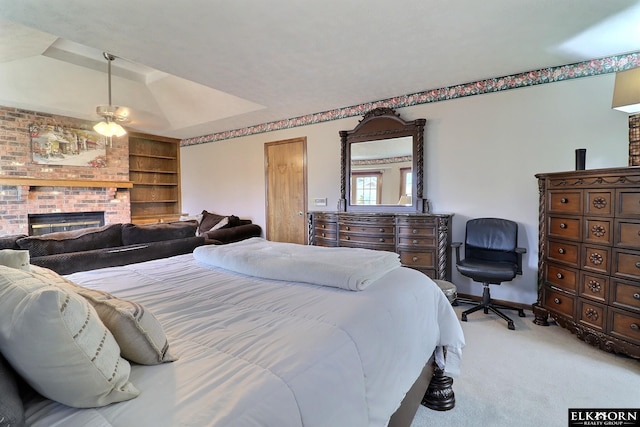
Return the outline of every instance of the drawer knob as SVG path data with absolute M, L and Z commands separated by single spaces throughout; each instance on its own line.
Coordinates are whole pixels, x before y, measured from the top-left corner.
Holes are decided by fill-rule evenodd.
M 639 300 L 640 300 L 640 293 L 634 293 L 633 296 L 634 299 Z
M 594 265 L 598 266 L 602 264 L 604 260 L 604 258 L 601 254 L 597 253 L 592 253 L 589 257 L 589 261 Z M 640 269 L 640 266 L 638 266 L 639 262 L 637 265 Z
M 418 244 L 419 241 L 414 239 L 412 242 L 414 244 Z
M 346 236 L 345 238 L 346 240 L 350 240 L 350 236 Z
M 384 232 L 385 231 L 384 228 L 380 228 L 379 231 L 380 232 Z
M 630 328 L 635 331 L 639 331 L 640 330 L 640 326 L 637 324 L 634 323 L 630 325 Z
M 346 225 L 345 230 L 350 230 L 350 228 L 351 227 L 347 226 Z
M 418 230 L 416 229 L 412 229 L 412 233 L 415 234 L 419 233 L 418 232 Z
M 599 293 L 601 289 L 601 285 L 598 281 L 594 280 L 590 280 L 587 286 L 588 286 L 592 293 Z
M 599 238 L 604 236 L 606 234 L 606 230 L 603 226 L 599 225 L 594 225 L 591 230 L 591 231 L 594 236 Z
M 589 319 L 593 321 L 597 321 L 599 317 L 598 313 L 595 309 L 591 308 L 587 308 L 585 311 L 585 316 Z
M 560 254 L 565 254 L 565 249 L 563 248 L 559 248 L 558 251 Z
M 568 203 L 568 199 L 566 198 L 561 198 L 560 202 L 564 204 Z
M 596 197 L 593 201 L 593 206 L 598 209 L 604 209 L 607 205 L 607 200 L 603 197 Z
M 561 229 L 566 229 L 567 227 L 568 226 L 564 223 L 561 223 L 560 226 Z
M 322 238 L 323 237 L 327 237 L 325 235 L 325 233 L 321 233 Z
M 556 275 L 557 279 L 563 279 L 564 276 L 562 275 L 564 274 L 558 273 Z
M 412 258 L 413 262 L 417 262 L 418 261 L 418 257 L 415 256 Z
M 386 240 L 383 238 L 379 238 L 379 242 L 383 242 Z
M 638 263 L 635 263 L 635 267 L 638 268 L 640 268 L 640 262 L 636 262 Z
M 561 302 L 562 301 L 558 298 L 554 298 L 554 303 L 556 304 L 560 304 Z
M 327 225 L 323 224 L 320 226 L 324 229 L 327 227 L 325 226 Z

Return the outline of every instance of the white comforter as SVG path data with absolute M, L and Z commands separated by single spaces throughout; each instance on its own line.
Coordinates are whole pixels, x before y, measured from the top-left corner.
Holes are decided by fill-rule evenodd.
M 385 426 L 437 345 L 449 346 L 448 369 L 456 374 L 459 351 L 465 343 L 458 321 L 443 293 L 426 276 L 406 268 L 394 269 L 360 293 L 329 287 L 273 280 L 265 280 L 201 265 L 189 254 L 140 264 L 71 274 L 69 278 L 79 284 L 108 291 L 143 304 L 162 322 L 174 352 L 180 357 L 176 362 L 153 366 L 132 365 L 131 381 L 142 392 L 138 398 L 97 409 L 74 409 L 43 399 L 36 399 L 28 403 L 26 411 L 29 424 L 37 426 L 199 426 L 323 426 L 332 427 Z

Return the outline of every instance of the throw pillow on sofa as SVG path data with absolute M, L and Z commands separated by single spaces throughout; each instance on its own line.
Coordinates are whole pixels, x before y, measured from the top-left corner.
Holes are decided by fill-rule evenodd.
M 121 224 L 111 224 L 100 227 L 94 227 L 62 232 L 57 232 L 34 236 L 30 236 L 19 239 L 16 242 L 20 249 L 29 250 L 31 258 L 35 257 L 65 253 L 86 251 L 96 249 L 121 246 Z
M 240 221 L 239 217 L 233 215 L 229 215 L 225 216 L 212 213 L 203 210 L 201 216 L 202 214 L 202 220 L 200 221 L 199 230 L 200 234 L 219 229 L 226 228 L 234 227 L 240 225 Z
M 0 264 L 8 267 L 21 269 L 26 270 L 30 270 L 30 262 L 29 251 L 25 250 L 0 249 Z

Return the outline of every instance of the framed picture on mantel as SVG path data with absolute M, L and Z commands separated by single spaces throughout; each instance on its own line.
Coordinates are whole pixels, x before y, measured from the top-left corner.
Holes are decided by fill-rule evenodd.
M 98 168 L 106 167 L 106 148 L 107 138 L 92 131 L 55 125 L 30 124 L 29 130 L 33 163 L 47 165 L 83 166 Z

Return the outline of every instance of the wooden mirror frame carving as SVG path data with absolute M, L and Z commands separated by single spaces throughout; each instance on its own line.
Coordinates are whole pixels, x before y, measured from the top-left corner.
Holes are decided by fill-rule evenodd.
M 429 208 L 427 199 L 423 199 L 424 137 L 424 129 L 427 119 L 418 119 L 411 121 L 405 121 L 392 108 L 377 108 L 368 112 L 353 130 L 340 131 L 341 145 L 341 196 L 338 207 L 339 211 L 382 212 L 428 212 Z M 359 142 L 372 141 L 394 138 L 413 136 L 413 156 L 412 169 L 413 173 L 412 186 L 412 205 L 354 205 L 350 204 L 351 184 L 351 144 Z

